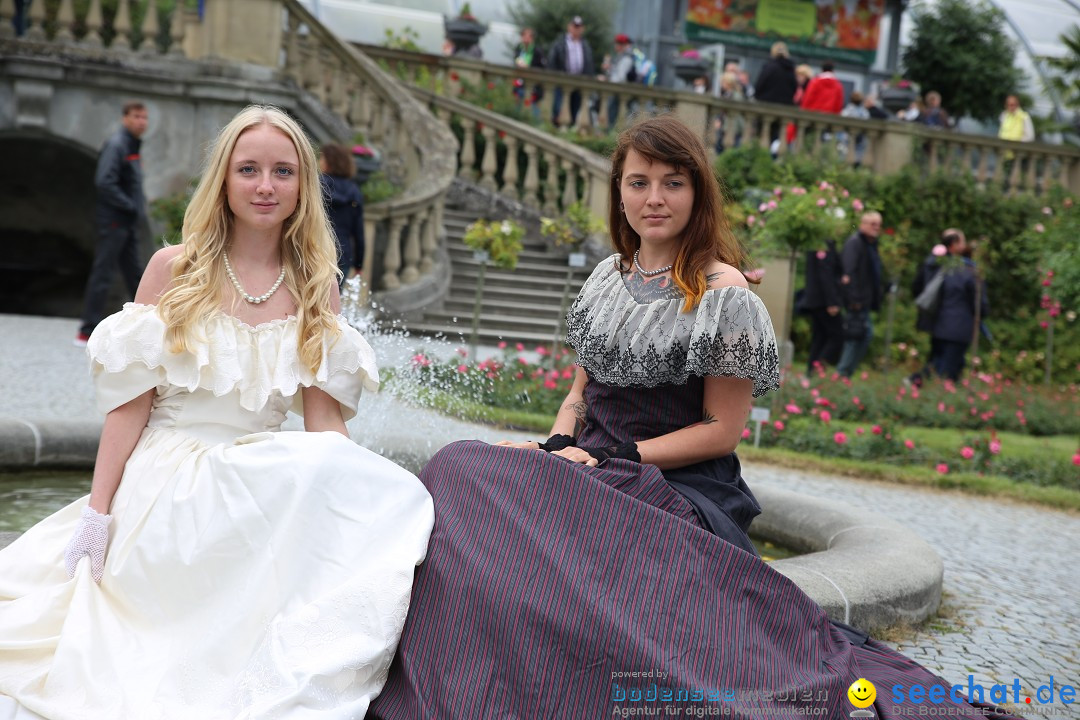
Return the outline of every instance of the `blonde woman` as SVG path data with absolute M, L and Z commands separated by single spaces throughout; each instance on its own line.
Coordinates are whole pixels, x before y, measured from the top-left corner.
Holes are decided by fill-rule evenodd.
M 148 265 L 134 303 L 100 323 L 87 344 L 100 407 L 106 414 L 90 495 L 42 521 L 0 554 L 0 716 L 22 718 L 148 718 L 361 717 L 383 683 L 407 609 L 414 567 L 423 560 L 433 520 L 432 500 L 414 475 L 349 441 L 344 421 L 355 414 L 361 392 L 379 384 L 373 351 L 339 315 L 335 246 L 320 193 L 315 153 L 299 126 L 279 110 L 254 105 L 240 112 L 220 133 L 184 219 L 182 244 L 158 251 Z M 303 414 L 306 432 L 278 432 L 288 410 Z

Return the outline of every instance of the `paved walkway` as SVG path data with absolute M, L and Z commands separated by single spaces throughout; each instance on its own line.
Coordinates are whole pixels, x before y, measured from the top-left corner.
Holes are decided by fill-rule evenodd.
M 1080 574 L 1075 566 L 1080 558 L 1080 517 L 1051 510 L 945 492 L 818 475 L 760 465 L 747 465 L 744 472 L 750 484 L 767 484 L 838 501 L 889 516 L 915 530 L 940 553 L 945 565 L 945 617 L 894 646 L 951 682 L 967 684 L 967 675 L 986 688 L 1018 678 L 1029 693 L 1054 678 L 1056 684 L 1080 685 Z M 0 315 L 0 335 L 6 342 L 0 357 L 0 416 L 34 419 L 97 419 L 84 351 L 71 346 L 76 320 Z M 408 408 L 385 393 L 363 399 L 360 416 L 349 424 L 355 438 L 369 448 L 415 446 L 418 457 L 452 439 L 475 437 L 489 441 L 512 434 L 450 420 L 434 413 Z M 381 364 L 393 366 L 405 362 L 419 345 L 438 353 L 440 349 L 430 341 L 374 339 Z M 1060 717 L 1080 717 L 1080 705 L 1041 708 Z M 443 346 L 441 352 L 453 352 L 453 347 Z

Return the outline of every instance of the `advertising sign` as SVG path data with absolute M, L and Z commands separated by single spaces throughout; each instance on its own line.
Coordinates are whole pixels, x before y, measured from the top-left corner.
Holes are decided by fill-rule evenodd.
M 879 38 L 879 21 L 885 10 L 885 0 L 689 0 L 684 32 L 689 40 L 706 43 L 722 43 L 747 47 L 769 48 L 777 40 L 784 40 L 795 58 L 813 57 L 869 65 L 874 62 Z

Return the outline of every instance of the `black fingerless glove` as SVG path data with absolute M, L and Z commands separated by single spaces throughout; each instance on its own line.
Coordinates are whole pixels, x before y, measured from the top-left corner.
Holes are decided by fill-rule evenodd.
M 547 442 L 538 443 L 539 449 L 543 450 L 550 453 L 556 451 L 561 450 L 567 447 L 575 445 L 575 438 L 571 436 L 563 434 L 555 434 L 548 438 Z
M 639 453 L 635 442 L 627 441 L 615 446 L 599 447 L 583 447 L 581 448 L 598 461 L 598 464 L 612 458 L 626 459 L 634 462 L 641 463 L 641 457 Z

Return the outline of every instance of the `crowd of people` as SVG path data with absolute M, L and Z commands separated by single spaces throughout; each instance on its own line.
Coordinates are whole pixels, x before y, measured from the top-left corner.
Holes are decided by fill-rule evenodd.
M 742 250 L 726 221 L 718 182 L 700 136 L 671 114 L 640 120 L 621 133 L 612 160 L 608 225 L 614 253 L 597 264 L 567 315 L 568 340 L 578 355 L 578 373 L 545 441 L 454 443 L 437 452 L 418 477 L 350 440 L 344 423 L 379 380 L 373 349 L 340 315 L 338 255 L 315 150 L 298 124 L 278 109 L 252 105 L 220 131 L 184 217 L 182 242 L 153 254 L 132 302 L 97 324 L 86 346 L 98 402 L 105 418 L 90 494 L 41 521 L 0 554 L 0 715 L 21 720 L 92 718 L 376 718 L 601 717 L 626 707 L 627 669 L 654 669 L 659 703 L 685 691 L 703 710 L 717 710 L 711 691 L 732 693 L 725 708 L 739 716 L 845 716 L 852 684 L 945 686 L 949 683 L 854 628 L 836 622 L 789 580 L 762 561 L 745 533 L 761 509 L 735 455 L 752 401 L 780 384 L 777 347 L 768 313 L 744 274 Z M 870 213 L 840 252 L 842 299 L 851 314 L 869 311 L 880 296 L 880 266 L 873 248 L 881 217 Z M 954 717 L 1012 717 L 950 696 L 942 700 Z M 917 710 L 915 701 L 876 704 L 879 717 L 905 717 Z M 305 431 L 280 430 L 289 410 L 302 414 Z
M 841 376 L 850 378 L 865 357 L 873 337 L 872 312 L 879 311 L 886 289 L 885 272 L 877 245 L 882 223 L 882 214 L 872 211 L 861 215 L 858 229 L 838 249 L 834 240 L 827 240 L 824 248 L 806 253 L 805 285 L 801 292 L 797 310 L 810 317 L 811 335 L 807 364 L 807 372 L 834 365 Z M 961 229 L 949 228 L 942 233 L 942 241 L 919 266 L 910 293 L 918 308 L 917 329 L 930 335 L 930 354 L 924 367 L 907 379 L 911 384 L 920 385 L 934 374 L 944 380 L 957 382 L 965 365 L 965 357 L 977 331 L 985 332 L 983 321 L 989 311 L 988 291 L 972 256 L 974 249 Z

